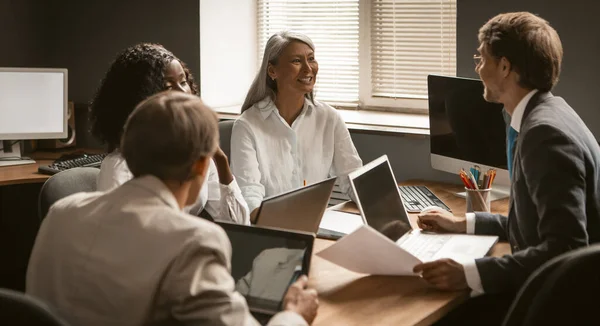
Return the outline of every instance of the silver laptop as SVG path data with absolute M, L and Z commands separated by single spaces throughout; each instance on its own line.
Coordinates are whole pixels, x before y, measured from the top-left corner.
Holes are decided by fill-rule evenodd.
M 436 234 L 423 232 L 418 229 L 413 230 L 387 156 L 384 155 L 356 170 L 348 175 L 357 200 L 357 205 L 365 223 L 389 238 L 401 247 L 422 261 L 429 261 L 441 258 L 450 258 L 460 261 L 482 257 L 486 255 L 499 238 L 495 236 L 478 236 L 459 234 Z
M 256 223 L 257 226 L 275 227 L 290 230 L 317 233 L 319 229 L 319 225 L 326 209 L 336 180 L 337 179 L 333 177 L 288 192 L 267 198 L 262 201 L 257 214 Z
M 226 231 L 232 246 L 231 274 L 235 281 L 235 289 L 246 298 L 250 310 L 256 318 L 262 321 L 266 321 L 273 315 L 281 310 L 282 300 L 288 288 L 301 275 L 308 276 L 314 241 L 314 234 L 234 224 L 225 222 L 216 222 Z

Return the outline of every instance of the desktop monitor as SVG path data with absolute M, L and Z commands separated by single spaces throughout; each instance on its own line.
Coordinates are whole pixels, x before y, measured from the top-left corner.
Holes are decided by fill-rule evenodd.
M 67 137 L 67 74 L 67 69 L 41 68 L 0 68 L 0 166 L 34 163 L 34 161 L 22 158 L 18 141 L 32 139 L 58 139 Z
M 463 168 L 467 171 L 476 164 L 484 172 L 494 167 L 497 173 L 493 186 L 492 200 L 507 196 L 510 184 L 510 180 L 507 169 L 506 146 L 506 132 L 508 117 L 504 111 L 502 104 L 488 102 L 483 98 L 484 88 L 481 80 L 455 77 L 428 75 L 428 96 L 429 106 L 431 161 L 432 168 L 456 174 Z

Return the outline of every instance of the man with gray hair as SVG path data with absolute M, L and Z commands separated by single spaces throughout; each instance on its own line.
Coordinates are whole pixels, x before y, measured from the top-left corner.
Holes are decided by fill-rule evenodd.
M 52 206 L 39 231 L 29 264 L 27 276 L 27 293 L 45 301 L 73 325 L 164 325 L 176 323 L 186 325 L 258 325 L 257 321 L 250 315 L 245 299 L 234 290 L 234 282 L 230 273 L 231 245 L 224 231 L 215 224 L 183 212 L 183 207 L 194 203 L 205 179 L 210 161 L 218 146 L 218 128 L 216 114 L 206 107 L 198 97 L 178 92 L 164 92 L 156 95 L 139 104 L 127 121 L 120 148 L 135 178 L 110 192 L 80 193 L 64 198 Z M 306 325 L 314 320 L 318 303 L 316 290 L 305 290 L 307 279 L 305 275 L 290 287 L 283 301 L 284 311 L 274 316 L 269 325 Z

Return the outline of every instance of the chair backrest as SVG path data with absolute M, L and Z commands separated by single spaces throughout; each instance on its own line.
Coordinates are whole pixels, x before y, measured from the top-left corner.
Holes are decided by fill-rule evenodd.
M 58 173 L 49 178 L 44 184 L 40 192 L 38 204 L 38 214 L 41 221 L 46 215 L 49 209 L 54 203 L 60 199 L 75 193 L 82 192 L 91 192 L 96 191 L 96 182 L 99 169 L 90 167 L 79 167 L 66 170 Z
M 230 160 L 230 155 L 231 143 L 230 145 L 232 131 L 235 120 L 224 120 L 219 122 L 220 143 L 220 147 Z
M 5 325 L 21 325 L 44 326 L 68 326 L 69 324 L 54 312 L 44 303 L 26 294 L 6 289 L 0 289 L 0 324 Z
M 542 266 L 532 274 L 520 290 L 505 319 L 503 325 L 509 326 L 516 325 L 580 325 L 597 323 L 597 314 L 595 310 L 598 305 L 594 299 L 600 291 L 600 245 L 594 245 L 567 253 L 555 258 Z

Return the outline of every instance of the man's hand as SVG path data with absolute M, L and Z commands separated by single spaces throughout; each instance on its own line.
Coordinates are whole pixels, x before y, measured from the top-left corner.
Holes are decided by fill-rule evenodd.
M 458 217 L 445 210 L 440 208 L 441 209 L 433 209 L 418 215 L 417 225 L 425 231 L 428 231 L 440 233 L 466 233 L 466 217 Z
M 468 288 L 468 284 L 466 278 L 463 266 L 451 259 L 441 259 L 435 261 L 416 265 L 413 270 L 416 273 L 421 273 L 423 279 L 430 284 L 441 290 L 463 290 Z
M 316 316 L 319 303 L 316 290 L 312 289 L 306 289 L 308 278 L 303 274 L 298 280 L 289 287 L 283 300 L 283 306 L 284 310 L 288 310 L 296 312 L 306 320 L 308 324 L 312 324 L 312 323 Z

